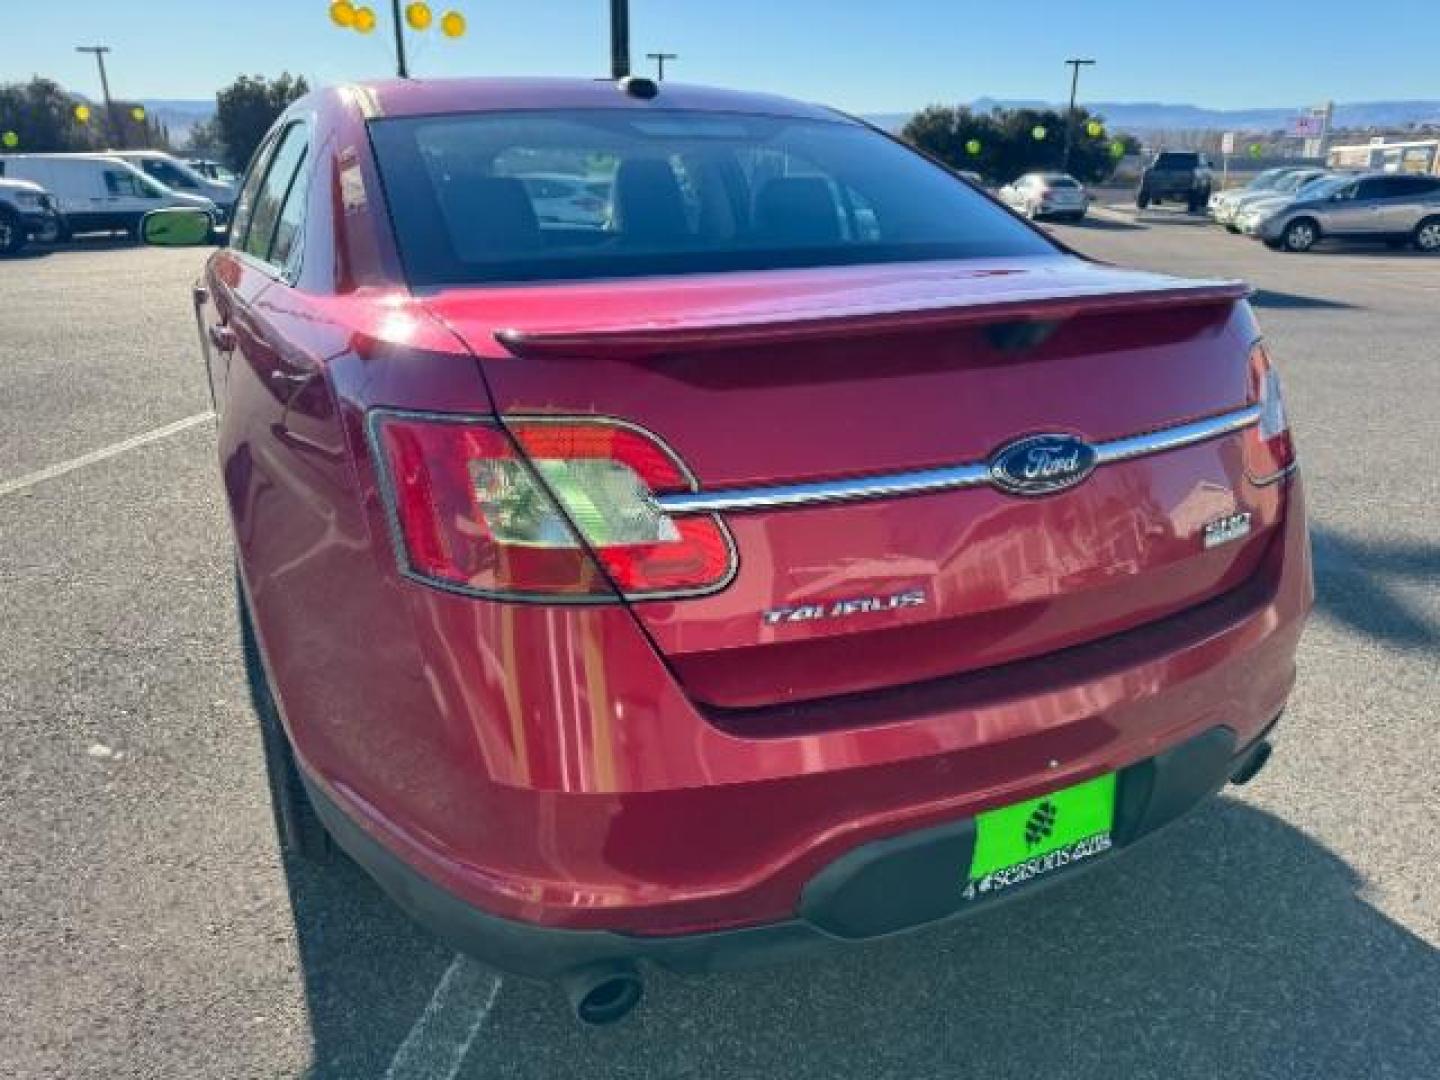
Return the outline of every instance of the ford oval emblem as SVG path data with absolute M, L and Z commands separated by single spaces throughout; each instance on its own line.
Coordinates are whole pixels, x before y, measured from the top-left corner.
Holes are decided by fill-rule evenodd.
M 1055 493 L 1077 485 L 1089 476 L 1098 462 L 1095 448 L 1080 438 L 1065 434 L 1043 434 L 1026 437 L 1005 445 L 995 452 L 988 463 L 991 481 L 1001 489 L 1014 495 L 1035 496 Z

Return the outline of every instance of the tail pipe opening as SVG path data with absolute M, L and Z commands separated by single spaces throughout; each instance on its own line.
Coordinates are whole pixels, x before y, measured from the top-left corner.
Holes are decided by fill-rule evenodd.
M 565 974 L 559 981 L 576 1019 L 585 1024 L 595 1026 L 613 1024 L 625 1018 L 640 1002 L 643 996 L 643 981 L 637 968 L 631 963 L 616 961 L 588 966 Z

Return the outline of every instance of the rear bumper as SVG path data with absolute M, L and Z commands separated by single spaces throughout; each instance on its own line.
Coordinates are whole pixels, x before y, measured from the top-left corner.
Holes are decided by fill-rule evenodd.
M 474 693 L 474 671 L 490 672 L 505 692 L 489 710 L 468 712 L 458 689 L 441 697 L 449 710 L 433 734 L 425 711 L 430 682 L 394 677 L 367 685 L 364 696 L 319 670 L 313 682 L 324 695 L 296 734 L 294 697 L 281 699 L 297 754 L 337 832 L 357 835 L 410 873 L 373 868 L 382 881 L 418 878 L 431 886 L 391 885 L 403 904 L 421 912 L 460 904 L 481 922 L 620 936 L 629 948 L 678 935 L 789 923 L 823 869 L 870 844 L 973 818 L 976 814 L 1136 766 L 1217 727 L 1233 732 L 1234 746 L 1250 746 L 1282 710 L 1294 682 L 1296 647 L 1314 596 L 1299 474 L 1286 483 L 1285 511 L 1257 571 L 1247 583 L 1198 607 L 1089 644 L 960 676 L 784 707 L 760 726 L 750 714 L 706 710 L 687 699 L 621 609 L 598 607 L 568 614 L 572 637 L 558 632 L 565 623 L 548 609 L 488 605 L 481 611 L 496 624 L 477 635 L 475 606 L 430 590 L 413 590 L 428 615 L 412 625 L 447 645 L 460 675 L 447 684 L 439 667 L 428 678 Z M 517 687 L 533 655 L 551 676 L 552 656 L 578 694 L 525 696 Z M 492 654 L 477 649 L 489 640 L 541 640 L 527 620 L 545 620 L 552 649 Z M 335 762 L 338 741 L 362 736 L 367 756 Z M 388 654 L 363 641 L 367 663 Z M 491 962 L 524 971 L 502 951 Z
M 539 926 L 482 912 L 403 863 L 348 817 L 315 783 L 305 783 L 317 810 L 337 841 L 409 915 L 455 948 L 509 974 L 552 980 L 574 970 L 609 961 L 647 960 L 677 972 L 707 972 L 781 960 L 853 941 L 873 940 L 961 918 L 1060 881 L 1102 860 L 1094 858 L 1016 885 L 1001 893 L 969 900 L 962 897 L 963 877 L 975 844 L 975 820 L 966 817 L 864 844 L 826 865 L 806 883 L 795 917 L 744 928 L 649 937 L 599 930 L 578 930 Z M 1174 821 L 1236 776 L 1247 772 L 1266 744 L 1267 732 L 1241 748 L 1229 727 L 1215 727 L 1119 772 L 1113 848 L 1121 851 Z

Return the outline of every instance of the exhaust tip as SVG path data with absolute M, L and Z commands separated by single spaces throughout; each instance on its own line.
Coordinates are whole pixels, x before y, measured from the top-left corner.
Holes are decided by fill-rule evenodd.
M 619 1022 L 631 1013 L 643 998 L 643 979 L 632 964 L 618 962 L 585 968 L 564 976 L 561 983 L 576 1019 L 589 1026 L 603 1026 Z
M 1252 780 L 1261 772 L 1268 762 L 1273 751 L 1271 743 L 1267 740 L 1262 740 L 1253 748 L 1242 763 L 1231 775 L 1230 779 L 1231 783 L 1237 786 L 1245 785 Z

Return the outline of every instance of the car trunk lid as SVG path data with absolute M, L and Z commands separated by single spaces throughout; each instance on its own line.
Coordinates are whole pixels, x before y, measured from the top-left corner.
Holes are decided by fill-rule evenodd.
M 476 351 L 501 414 L 613 416 L 651 431 L 680 455 L 706 494 L 861 481 L 867 495 L 840 503 L 775 506 L 772 500 L 722 513 L 739 549 L 740 570 L 732 586 L 713 596 L 635 603 L 636 616 L 693 697 L 715 706 L 741 708 L 875 689 L 1032 657 L 1127 629 L 1214 597 L 1248 577 L 1279 514 L 1275 499 L 1245 484 L 1238 436 L 1216 436 L 1174 451 L 1107 462 L 1081 484 L 1043 498 L 1024 498 L 984 483 L 944 486 L 904 497 L 872 490 L 896 476 L 986 466 L 997 449 L 1037 433 L 1057 433 L 1101 446 L 1236 412 L 1247 404 L 1247 357 L 1255 330 L 1239 284 L 1123 271 L 1064 256 L 1000 261 L 894 265 L 442 292 L 426 301 Z M 1252 514 L 1252 533 L 1217 549 L 1203 546 L 1204 524 L 1236 512 Z

